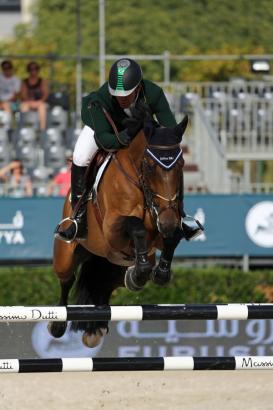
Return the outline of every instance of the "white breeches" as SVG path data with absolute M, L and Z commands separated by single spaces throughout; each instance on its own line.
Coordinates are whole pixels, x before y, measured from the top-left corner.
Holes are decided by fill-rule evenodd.
M 80 166 L 88 166 L 92 157 L 95 155 L 99 148 L 98 147 L 95 141 L 94 134 L 94 130 L 91 128 L 85 125 L 80 133 L 80 134 L 75 145 L 74 151 L 73 154 L 73 161 L 75 165 Z

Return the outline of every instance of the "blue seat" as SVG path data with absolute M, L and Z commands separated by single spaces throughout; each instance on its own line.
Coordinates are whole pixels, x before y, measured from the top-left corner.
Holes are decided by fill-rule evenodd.
M 66 135 L 66 145 L 67 149 L 71 150 L 73 151 L 77 140 L 81 131 L 81 129 L 71 127 L 71 128 L 68 129 Z
M 47 147 L 54 145 L 62 145 L 63 143 L 63 138 L 61 130 L 57 128 L 48 128 L 42 133 L 41 138 L 42 146 L 46 148 Z
M 65 148 L 62 146 L 56 145 L 53 145 L 46 147 L 44 152 L 45 166 L 51 168 L 55 170 L 60 168 L 64 166 L 65 164 Z
M 16 157 L 20 160 L 21 160 L 25 168 L 29 169 L 27 170 L 31 170 L 33 169 L 37 166 L 39 158 L 39 153 L 37 147 L 36 147 L 31 144 L 25 144 L 27 145 L 17 146 L 16 151 Z
M 30 127 L 37 131 L 38 130 L 40 129 L 38 112 L 33 110 L 30 110 L 30 111 L 23 113 L 21 111 L 20 116 L 20 127 Z
M 4 139 L 2 141 L 0 138 L 0 168 L 1 168 L 9 163 L 11 158 L 11 152 L 10 147 L 8 141 Z
M 27 127 L 23 127 L 16 130 L 14 137 L 14 142 L 16 147 L 22 147 L 26 145 L 35 145 L 37 139 L 36 136 L 35 130 L 32 128 Z
M 57 128 L 62 131 L 66 131 L 68 124 L 68 113 L 60 106 L 55 106 L 49 111 L 48 116 L 48 127 L 52 127 Z

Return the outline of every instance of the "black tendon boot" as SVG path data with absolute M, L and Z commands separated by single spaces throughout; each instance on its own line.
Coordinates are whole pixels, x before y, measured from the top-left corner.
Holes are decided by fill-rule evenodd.
M 56 236 L 65 241 L 70 242 L 77 238 L 82 238 L 86 236 L 87 227 L 86 214 L 86 202 L 83 200 L 76 212 L 74 219 L 71 219 L 72 222 L 66 230 L 62 230 L 61 225 L 63 221 L 58 225 L 55 231 Z M 78 166 L 73 163 L 71 170 L 71 204 L 73 211 L 74 211 L 81 197 L 82 197 L 85 186 L 85 175 L 87 167 L 82 167 Z

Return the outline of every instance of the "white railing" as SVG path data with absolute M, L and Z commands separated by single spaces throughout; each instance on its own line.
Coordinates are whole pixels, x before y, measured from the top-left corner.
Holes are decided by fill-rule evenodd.
M 172 108 L 178 118 L 181 112 L 190 112 L 192 102 L 199 98 L 202 103 L 207 117 L 225 150 L 228 160 L 272 160 L 273 144 L 273 81 L 253 81 L 235 80 L 237 81 L 223 82 L 177 83 L 171 84 L 166 88 Z
M 216 98 L 227 97 L 240 98 L 246 95 L 256 95 L 257 97 L 270 99 L 273 98 L 273 80 L 271 76 L 271 79 L 267 81 L 248 81 L 239 78 L 226 82 L 187 82 L 171 83 L 164 87 L 170 94 L 183 95 L 188 95 L 197 94 L 201 98 Z
M 231 189 L 230 180 L 230 172 L 227 168 L 227 162 L 225 150 L 219 141 L 217 135 L 208 120 L 200 103 L 199 98 L 195 98 L 192 102 L 193 106 L 193 121 L 192 136 L 194 143 L 193 158 L 202 173 L 207 188 L 210 193 L 230 193 Z
M 229 159 L 252 159 L 271 160 L 273 149 L 273 100 L 268 100 L 264 98 L 260 98 L 253 96 L 249 96 L 242 99 L 227 98 L 219 100 L 208 98 L 202 99 L 203 106 L 207 117 L 211 123 L 219 137 L 222 144 L 226 149 L 227 155 Z

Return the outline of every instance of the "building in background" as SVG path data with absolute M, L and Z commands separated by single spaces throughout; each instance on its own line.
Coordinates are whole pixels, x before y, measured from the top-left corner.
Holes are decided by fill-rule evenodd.
M 20 23 L 29 23 L 32 21 L 32 17 L 31 8 L 33 4 L 36 0 L 0 0 L 0 40 L 7 39 L 13 36 L 15 26 Z

